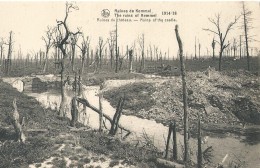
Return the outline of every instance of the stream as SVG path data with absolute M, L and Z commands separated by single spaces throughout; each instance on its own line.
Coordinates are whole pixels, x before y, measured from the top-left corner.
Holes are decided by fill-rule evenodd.
M 250 143 L 245 139 L 249 138 L 245 136 L 229 136 L 225 137 L 221 136 L 217 137 L 216 136 L 212 137 L 208 136 L 204 138 L 204 144 L 202 144 L 203 150 L 210 146 L 214 147 L 213 148 L 212 157 L 212 163 L 210 167 L 215 167 L 216 163 L 221 163 L 224 157 L 227 155 L 227 158 L 224 163 L 224 166 L 226 166 L 233 161 L 234 162 L 243 164 L 245 161 L 245 165 L 241 166 L 244 167 L 253 168 L 260 167 L 260 140 L 254 143 Z M 167 137 L 168 131 L 168 127 L 165 126 L 152 120 L 144 119 L 134 116 L 130 116 L 122 115 L 120 119 L 120 124 L 126 128 L 132 131 L 132 133 L 126 140 L 132 143 L 136 144 L 138 140 L 145 141 L 144 137 L 149 137 L 150 140 L 152 140 L 155 147 L 162 151 L 165 149 L 165 142 Z M 37 99 L 41 104 L 45 108 L 50 108 L 54 110 L 58 109 L 61 99 L 59 92 L 53 90 L 49 90 L 49 91 L 41 93 L 34 93 L 31 91 L 24 91 L 24 93 Z M 92 111 L 91 109 L 87 108 L 84 112 L 84 110 L 79 114 L 79 118 L 80 122 L 93 128 L 98 130 L 99 124 L 99 117 L 97 113 Z M 99 98 L 97 94 L 99 93 L 99 86 L 88 86 L 84 88 L 83 96 L 88 100 L 90 104 L 98 108 L 99 108 Z M 103 99 L 102 104 L 103 108 L 103 112 L 112 118 L 116 110 L 111 106 L 109 102 Z M 192 160 L 196 161 L 197 141 L 196 139 L 190 138 L 190 144 L 191 150 L 195 152 L 192 153 Z M 177 132 L 178 150 L 179 159 L 182 151 L 183 141 L 183 136 Z M 8 79 L 4 79 L 4 81 L 10 83 L 20 91 L 22 91 L 21 84 L 13 83 L 14 80 Z M 110 128 L 109 122 L 106 122 L 107 127 Z M 73 93 L 67 93 L 72 97 Z

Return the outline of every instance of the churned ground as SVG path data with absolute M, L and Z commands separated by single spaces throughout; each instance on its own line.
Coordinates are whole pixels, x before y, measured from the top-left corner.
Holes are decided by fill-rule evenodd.
M 187 79 L 189 119 L 191 123 L 191 128 L 195 128 L 199 115 L 202 123 L 205 127 L 211 125 L 222 127 L 224 125 L 228 127 L 231 126 L 239 126 L 251 124 L 260 125 L 260 106 L 259 75 L 243 71 L 219 72 L 209 67 L 206 71 L 198 72 L 187 72 Z M 105 89 L 104 97 L 109 100 L 115 108 L 119 98 L 125 95 L 126 97 L 125 114 L 134 115 L 149 119 L 153 119 L 168 126 L 171 121 L 175 120 L 179 128 L 183 128 L 183 115 L 182 84 L 181 77 L 177 76 L 165 78 L 156 76 L 149 77 L 149 79 L 135 80 L 131 80 L 127 82 L 119 80 L 117 81 L 108 81 L 104 83 Z
M 35 99 L 17 91 L 9 85 L 0 80 L 0 163 L 0 167 L 85 167 L 156 167 L 153 160 L 160 155 L 156 150 L 151 150 L 145 147 L 135 146 L 120 140 L 116 137 L 111 137 L 107 135 L 107 132 L 101 133 L 79 124 L 74 128 L 68 127 L 69 123 L 69 119 L 62 119 L 57 116 L 57 112 L 49 109 L 44 109 Z M 24 144 L 16 142 L 15 141 L 14 129 L 10 121 L 9 114 L 12 109 L 12 102 L 15 97 L 17 100 L 17 105 L 21 120 L 24 116 L 25 122 L 24 131 L 27 138 Z

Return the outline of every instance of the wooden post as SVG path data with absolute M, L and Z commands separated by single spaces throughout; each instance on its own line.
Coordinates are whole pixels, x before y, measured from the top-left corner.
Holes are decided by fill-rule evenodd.
M 200 126 L 201 128 L 200 123 L 200 119 L 198 116 L 198 151 L 197 162 L 198 168 L 202 168 L 202 156 L 201 141 L 201 130 Z
M 172 129 L 173 135 L 173 160 L 177 161 L 178 157 L 177 144 L 177 137 L 176 126 L 176 122 L 174 121 Z
M 165 159 L 167 159 L 168 155 L 168 151 L 169 147 L 170 139 L 172 131 L 172 123 L 170 123 L 169 127 L 167 140 L 166 145 Z
M 178 29 L 178 25 L 175 26 L 175 31 L 177 40 L 179 47 L 179 52 L 181 68 L 182 83 L 183 95 L 183 99 L 184 117 L 184 153 L 184 158 L 185 166 L 188 167 L 189 167 L 190 161 L 190 155 L 189 142 L 188 127 L 189 129 L 188 118 L 188 109 L 187 94 L 186 77 L 185 67 L 183 59 L 183 48 L 181 39 L 179 35 Z

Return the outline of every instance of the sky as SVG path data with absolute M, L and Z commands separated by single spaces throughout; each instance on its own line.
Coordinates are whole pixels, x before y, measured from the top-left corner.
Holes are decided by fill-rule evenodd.
M 208 18 L 214 18 L 216 13 L 220 13 L 220 22 L 222 31 L 224 31 L 228 24 L 241 14 L 242 10 L 242 3 L 237 1 L 199 2 L 179 2 L 181 1 L 166 2 L 97 2 L 77 1 L 76 4 L 80 10 L 69 12 L 68 25 L 71 31 L 76 31 L 78 27 L 86 35 L 90 36 L 91 40 L 90 44 L 94 49 L 97 46 L 99 37 L 103 37 L 106 40 L 109 36 L 110 31 L 115 30 L 115 23 L 111 19 L 115 18 L 115 10 L 122 10 L 120 19 L 132 19 L 132 22 L 118 22 L 118 45 L 124 53 L 128 44 L 129 48 L 135 43 L 138 50 L 139 44 L 137 43 L 138 37 L 144 34 L 145 40 L 145 48 L 147 49 L 150 45 L 158 47 L 163 54 L 169 50 L 170 57 L 175 56 L 178 50 L 178 46 L 174 30 L 175 24 L 179 25 L 180 36 L 183 42 L 184 52 L 186 55 L 194 54 L 195 36 L 198 44 L 201 43 L 201 56 L 211 51 L 211 43 L 213 38 L 217 39 L 217 36 L 202 29 L 207 28 L 214 29 L 214 25 L 209 22 Z M 0 18 L 1 22 L 0 27 L 0 37 L 7 41 L 11 29 L 14 33 L 14 56 L 20 47 L 23 55 L 31 54 L 40 50 L 44 50 L 44 43 L 42 39 L 48 26 L 56 27 L 56 20 L 63 20 L 65 13 L 65 1 L 60 1 L 34 2 L 19 1 L 15 2 L 0 2 Z M 252 24 L 255 28 L 249 31 L 251 35 L 255 35 L 254 38 L 260 41 L 260 3 L 256 1 L 254 2 L 246 2 L 246 7 L 252 11 Z M 242 18 L 231 31 L 227 38 L 231 43 L 235 37 L 239 41 L 239 36 L 243 34 L 243 30 L 239 28 L 242 23 Z M 156 15 L 156 17 L 146 17 L 152 20 L 149 22 L 140 21 L 140 14 Z M 252 42 L 249 47 L 260 49 L 260 42 Z M 109 17 L 103 17 L 100 12 L 105 9 L 110 11 Z M 5 55 L 7 55 L 8 46 L 5 46 Z M 106 19 L 110 22 L 101 21 L 97 21 L 98 19 L 102 20 Z M 134 17 L 125 17 L 131 13 Z M 148 10 L 148 12 L 140 12 L 140 10 Z M 157 22 L 160 19 L 164 20 L 164 22 Z M 170 20 L 170 22 L 165 22 L 166 19 Z M 138 17 L 134 16 L 139 13 Z M 158 19 L 153 22 L 154 18 Z M 135 12 L 130 12 L 131 9 Z

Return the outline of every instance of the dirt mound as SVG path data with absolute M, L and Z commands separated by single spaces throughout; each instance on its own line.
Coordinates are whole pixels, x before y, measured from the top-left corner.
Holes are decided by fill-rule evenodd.
M 246 122 L 255 124 L 259 123 L 257 117 L 259 114 L 258 110 L 259 106 L 257 102 L 259 102 L 259 86 L 258 77 L 252 74 L 242 73 L 235 75 L 229 75 L 216 71 L 209 67 L 205 72 L 188 72 L 187 77 L 188 97 L 189 115 L 191 123 L 195 126 L 197 119 L 199 113 L 200 115 L 202 123 L 209 123 L 220 124 L 237 125 Z M 171 120 L 176 120 L 179 126 L 182 126 L 183 120 L 182 86 L 181 77 L 174 77 L 162 82 L 152 83 L 147 80 L 146 82 L 152 84 L 156 88 L 150 95 L 154 102 L 149 109 L 145 108 L 139 109 L 139 111 L 125 111 L 125 113 L 140 116 L 144 118 L 153 119 L 162 123 L 168 124 Z M 122 91 L 128 94 L 135 95 L 134 98 L 142 95 L 143 91 L 142 89 L 137 92 L 133 92 L 132 86 L 128 85 L 113 89 L 113 92 L 107 92 L 105 97 L 115 106 L 116 105 L 113 101 L 113 95 L 119 95 Z M 244 110 L 244 105 L 236 105 L 240 103 L 233 99 L 242 96 L 246 96 L 251 104 L 247 109 L 247 114 L 250 114 L 251 117 L 244 119 L 245 116 L 239 114 Z M 140 88 L 140 84 L 137 84 L 133 87 Z M 130 105 L 135 106 L 136 104 L 130 101 Z M 139 103 L 147 103 L 140 100 Z
M 235 116 L 237 109 L 239 109 L 239 106 L 234 105 L 233 101 L 234 97 L 241 95 L 245 95 L 249 97 L 254 103 L 254 99 L 257 99 L 257 95 L 259 92 L 257 85 L 257 76 L 247 76 L 243 75 L 231 77 L 218 72 L 213 69 L 209 68 L 204 72 L 192 72 L 188 73 L 187 77 L 188 95 L 188 100 L 190 115 L 190 121 L 197 121 L 197 114 L 199 113 L 203 123 L 212 123 L 219 124 L 217 123 L 230 124 L 237 124 L 239 120 L 244 121 L 243 118 Z M 175 80 L 170 80 L 164 83 L 159 87 L 158 86 L 157 91 L 154 95 L 154 97 L 157 101 L 157 106 L 161 107 L 162 109 L 166 109 L 170 115 L 169 117 L 172 119 L 183 120 L 182 99 L 182 84 L 180 78 L 175 78 Z M 244 120 L 249 123 L 256 123 L 253 118 Z M 258 115 L 257 110 L 248 112 L 253 115 Z M 260 108 L 254 105 L 255 109 L 259 109 Z M 252 85 L 248 85 L 249 82 Z M 255 86 L 253 87 L 247 87 L 249 86 Z
M 149 110 L 152 105 L 156 102 L 154 101 L 156 100 L 152 99 L 151 94 L 155 91 L 155 87 L 150 83 L 146 83 L 142 82 L 140 83 L 136 83 L 124 85 L 125 86 L 120 87 L 117 89 L 110 90 L 104 93 L 104 97 L 110 101 L 112 105 L 112 106 L 116 107 L 118 102 L 121 97 L 125 96 L 125 100 L 124 109 L 126 109 L 136 112 L 140 111 L 142 109 Z

